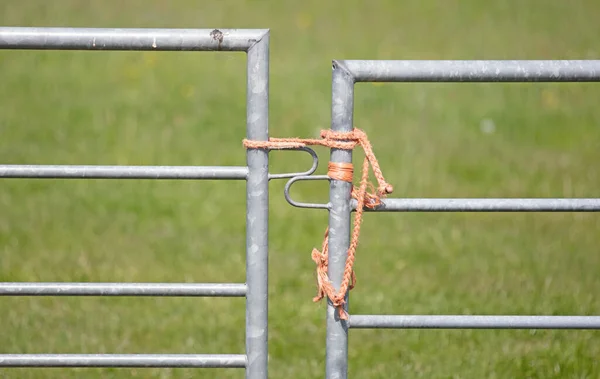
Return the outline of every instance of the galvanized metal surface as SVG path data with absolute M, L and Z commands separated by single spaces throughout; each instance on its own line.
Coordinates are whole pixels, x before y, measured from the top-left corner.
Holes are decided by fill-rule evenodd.
M 348 131 L 352 128 L 354 89 L 355 82 L 549 82 L 600 81 L 600 61 L 368 61 L 349 60 L 345 61 L 333 61 L 332 129 L 338 131 Z M 348 328 L 414 328 L 543 329 L 598 329 L 600 325 L 600 316 L 488 316 L 416 315 L 412 316 L 392 315 L 351 315 L 348 324 L 337 320 L 330 303 L 327 314 L 326 379 L 347 378 Z M 582 211 L 600 211 L 600 199 L 385 199 L 380 206 L 371 211 Z M 349 211 L 356 209 L 356 201 L 350 201 L 350 187 L 343 187 L 337 180 L 331 180 L 330 193 L 330 202 L 326 204 L 303 203 L 292 200 L 288 188 L 296 181 L 309 180 L 308 176 L 289 180 L 285 194 L 291 205 L 307 208 L 330 209 L 330 232 L 329 275 L 335 286 L 339 286 L 343 273 L 347 248 L 350 240 L 349 225 Z M 332 161 L 351 162 L 351 152 L 344 153 L 332 149 Z M 324 179 L 315 176 L 314 180 Z
M 268 30 L 250 29 L 153 29 L 85 28 L 7 27 L 0 27 L 0 49 L 100 50 L 155 51 L 247 51 L 253 44 L 262 39 L 264 35 L 268 34 Z
M 227 167 L 211 166 L 95 166 L 73 165 L 0 165 L 0 178 L 35 178 L 90 179 L 232 179 L 245 180 L 249 169 L 245 166 L 237 167 L 231 166 Z
M 368 212 L 596 212 L 600 211 L 600 198 L 495 198 L 465 198 L 461 199 L 457 198 L 390 198 L 381 200 L 381 204 L 374 208 L 364 208 Z M 291 186 L 298 181 L 315 180 L 330 180 L 327 175 L 302 176 L 291 178 L 284 188 L 284 195 L 289 204 L 299 208 L 330 209 L 331 203 L 308 203 L 296 201 L 291 197 L 290 190 Z M 352 210 L 356 210 L 357 201 L 352 198 L 351 203 Z
M 318 157 L 315 151 L 308 147 L 300 147 L 298 148 L 293 148 L 279 149 L 282 150 L 291 150 L 304 151 L 311 155 L 313 161 L 310 169 L 304 172 L 287 173 L 269 174 L 269 179 L 280 179 L 291 178 L 293 179 L 302 176 L 308 176 L 314 173 L 318 166 Z
M 263 379 L 268 377 L 268 279 L 268 240 L 269 188 L 269 152 L 265 149 L 247 149 L 247 163 L 249 171 L 247 181 L 247 204 L 246 223 L 247 227 L 246 246 L 246 282 L 248 286 L 246 301 L 246 348 L 247 360 L 246 379 Z M 265 33 L 248 51 L 247 70 L 247 139 L 261 141 L 268 140 L 269 78 L 269 34 Z
M 352 183 L 336 180 L 330 180 L 329 234 L 328 275 L 334 287 L 339 290 L 341 284 L 345 266 L 350 237 L 351 209 L 350 204 Z M 348 347 L 348 326 L 346 321 L 340 319 L 335 308 L 328 298 L 326 321 L 327 325 L 326 338 L 326 378 L 343 379 L 347 377 Z M 346 72 L 338 69 L 334 65 L 332 80 L 332 113 L 331 130 L 341 132 L 347 132 L 353 130 L 353 82 Z M 352 162 L 352 150 L 331 149 L 330 162 Z M 348 310 L 348 296 L 346 296 L 346 303 L 344 308 Z
M 313 155 L 313 167 L 305 173 L 268 174 L 268 149 L 247 149 L 247 167 L 110 166 L 68 166 L 0 165 L 0 178 L 199 179 L 247 179 L 247 205 L 246 284 L 112 283 L 0 283 L 0 295 L 13 296 L 246 296 L 246 355 L 47 355 L 0 354 L 0 366 L 9 367 L 246 367 L 246 378 L 267 379 L 268 241 L 268 179 L 292 178 L 286 187 L 286 199 L 295 206 L 329 209 L 329 275 L 335 287 L 340 288 L 350 236 L 351 211 L 356 207 L 350 196 L 351 183 L 330 180 L 330 198 L 328 204 L 308 204 L 293 201 L 289 195 L 290 185 L 299 180 L 318 180 L 324 177 L 310 177 L 316 168 L 316 157 L 311 149 L 304 149 Z M 208 51 L 247 51 L 247 138 L 253 140 L 268 140 L 269 46 L 269 30 L 227 29 L 103 29 L 81 28 L 30 28 L 0 27 L 0 49 Z M 332 81 L 332 131 L 350 131 L 353 127 L 354 83 L 370 81 L 393 82 L 541 82 L 600 81 L 600 61 L 351 61 L 334 61 Z M 349 324 L 340 319 L 331 303 L 327 307 L 326 378 L 347 378 L 348 328 L 397 328 L 599 328 L 599 316 L 351 316 Z M 598 211 L 600 199 L 387 199 L 376 211 Z M 334 162 L 352 162 L 352 151 L 332 149 L 330 159 Z
M 325 209 L 331 209 L 331 203 L 324 204 L 299 202 L 292 199 L 290 192 L 291 186 L 295 183 L 299 181 L 330 180 L 329 176 L 325 175 L 320 175 L 308 176 L 303 175 L 292 178 L 286 184 L 284 188 L 284 196 L 288 203 L 296 207 L 302 208 Z
M 364 329 L 369 328 L 418 329 L 423 328 L 446 329 L 600 329 L 600 316 L 540 316 L 536 315 L 530 316 L 511 315 L 507 316 L 499 315 L 351 315 L 349 322 L 350 328 Z
M 569 199 L 561 198 L 550 198 L 546 199 L 536 198 L 524 198 L 518 199 L 502 198 L 462 199 L 450 198 L 446 199 L 440 198 L 417 198 L 413 199 L 384 199 L 380 205 L 373 209 L 365 208 L 365 211 L 396 212 L 488 212 L 596 212 L 600 211 L 600 198 L 573 198 Z M 352 201 L 352 208 L 356 210 L 356 201 Z
M 247 365 L 245 355 L 223 354 L 5 354 L 0 356 L 0 367 L 122 367 L 135 367 L 192 368 L 243 368 Z
M 483 60 L 347 60 L 335 62 L 336 64 L 348 71 L 356 82 L 573 82 L 600 81 L 600 60 L 507 60 L 503 61 Z
M 0 178 L 162 179 L 247 179 L 247 217 L 246 284 L 88 283 L 0 283 L 0 295 L 12 296 L 246 296 L 246 355 L 31 355 L 9 354 L 0 355 L 0 366 L 9 367 L 246 367 L 246 379 L 267 379 L 267 363 L 268 207 L 268 150 L 250 148 L 247 152 L 247 166 L 241 167 L 117 166 L 0 165 Z M 247 139 L 268 140 L 269 30 L 229 29 L 112 29 L 1 27 L 0 32 L 0 49 L 180 51 L 245 51 L 247 55 Z M 291 174 L 277 174 L 274 178 L 291 177 Z
M 247 288 L 245 284 L 229 283 L 67 283 L 41 283 L 13 282 L 0 283 L 0 296 L 159 296 L 178 297 L 182 296 L 223 297 L 245 297 Z

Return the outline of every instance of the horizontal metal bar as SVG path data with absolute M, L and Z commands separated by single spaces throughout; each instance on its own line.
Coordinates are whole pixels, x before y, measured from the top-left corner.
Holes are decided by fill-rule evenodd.
M 246 285 L 234 283 L 42 283 L 11 282 L 7 283 L 0 283 L 0 296 L 157 296 L 180 297 L 186 296 L 203 297 L 244 297 L 246 293 Z
M 571 82 L 600 81 L 600 60 L 445 60 L 347 60 L 345 61 L 336 61 L 335 64 L 346 69 L 356 82 Z
M 394 212 L 565 212 L 569 211 L 576 212 L 596 212 L 600 211 L 600 198 L 572 198 L 568 199 L 558 198 L 467 198 L 463 199 L 453 198 L 415 198 L 399 199 L 389 198 L 381 200 L 381 204 L 373 209 L 365 208 L 365 211 Z M 357 204 L 356 200 L 352 200 L 352 208 L 356 209 Z
M 181 51 L 212 51 L 216 50 L 233 51 L 246 51 L 264 36 L 269 30 L 255 29 L 120 29 L 96 28 L 57 28 L 23 27 L 0 27 L 0 49 L 40 49 L 63 50 L 94 50 Z
M 246 368 L 246 356 L 230 354 L 175 354 L 0 354 L 0 367 L 146 367 L 182 368 L 186 367 L 199 368 Z
M 349 327 L 366 329 L 377 328 L 412 329 L 428 328 L 441 329 L 600 329 L 600 316 L 511 316 L 489 315 L 483 316 L 475 315 L 361 315 L 351 315 L 349 321 Z
M 209 179 L 247 179 L 248 168 L 244 166 L 189 166 L 96 166 L 74 165 L 0 165 L 0 178 L 38 178 L 89 179 Z

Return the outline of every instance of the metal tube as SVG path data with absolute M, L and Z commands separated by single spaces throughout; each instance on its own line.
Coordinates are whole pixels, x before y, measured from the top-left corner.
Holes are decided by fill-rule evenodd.
M 255 41 L 267 32 L 266 30 L 248 29 L 136 29 L 58 28 L 17 27 L 0 27 L 0 49 L 37 49 L 60 50 L 106 50 L 169 51 L 245 51 L 251 47 Z
M 425 328 L 448 329 L 600 329 L 600 316 L 507 316 L 489 315 L 483 316 L 473 315 L 361 315 L 350 316 L 349 324 L 351 328 L 389 328 L 408 329 Z
M 157 296 L 180 297 L 186 296 L 219 297 L 242 297 L 246 295 L 246 285 L 233 283 L 34 283 L 9 282 L 0 284 L 0 296 Z
M 268 248 L 269 183 L 268 149 L 247 149 L 247 162 L 249 170 L 247 182 L 246 281 L 248 287 L 246 309 L 246 352 L 248 359 L 246 379 L 266 379 L 268 375 Z M 269 72 L 269 33 L 267 32 L 248 50 L 247 67 L 247 139 L 261 141 L 268 140 Z
M 329 236 L 328 275 L 334 287 L 339 290 L 342 281 L 350 239 L 350 228 L 351 216 L 350 197 L 352 184 L 344 181 L 330 180 Z M 328 299 L 327 313 L 326 350 L 326 378 L 347 379 L 348 355 L 348 327 L 346 321 L 341 320 L 330 300 Z M 332 123 L 330 128 L 334 131 L 346 132 L 353 130 L 353 108 L 354 92 L 352 79 L 344 67 L 334 60 L 332 78 Z M 331 149 L 330 162 L 352 163 L 352 150 Z M 346 300 L 345 309 L 348 310 L 348 296 L 346 293 Z
M 245 166 L 238 167 L 232 166 L 221 167 L 217 166 L 95 166 L 73 165 L 0 165 L 0 178 L 17 178 L 90 179 L 237 179 L 241 180 L 246 179 L 248 170 Z
M 431 199 L 422 198 L 418 199 L 383 199 L 380 205 L 373 209 L 365 208 L 365 211 L 394 212 L 514 212 L 564 212 L 568 211 L 587 212 L 595 212 L 600 211 L 600 199 L 594 198 L 581 198 L 563 199 L 559 198 L 537 199 L 484 198 L 480 199 L 445 199 L 437 198 Z M 355 210 L 357 204 L 354 199 L 352 205 Z
M 573 82 L 600 81 L 600 60 L 508 60 L 504 61 L 482 60 L 396 60 L 348 60 L 342 62 L 352 74 L 356 82 Z
M 244 368 L 246 364 L 246 355 L 222 354 L 0 354 L 0 367 L 122 367 L 139 367 L 148 368 L 152 367 L 173 368 Z

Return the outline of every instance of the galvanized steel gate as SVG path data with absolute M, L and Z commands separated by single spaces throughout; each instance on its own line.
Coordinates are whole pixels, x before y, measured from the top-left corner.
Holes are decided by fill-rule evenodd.
M 337 288 L 341 283 L 350 236 L 350 217 L 357 204 L 350 197 L 351 184 L 321 176 L 311 176 L 316 169 L 317 157 L 311 149 L 302 148 L 313 156 L 313 167 L 304 173 L 270 175 L 268 171 L 268 150 L 248 149 L 246 167 L 93 166 L 56 166 L 0 165 L 0 178 L 93 178 L 116 179 L 235 179 L 247 181 L 247 209 L 246 284 L 134 283 L 0 283 L 0 295 L 9 296 L 246 296 L 246 353 L 236 355 L 114 354 L 0 354 L 0 367 L 245 367 L 247 378 L 267 378 L 267 326 L 268 180 L 275 178 L 291 178 L 285 189 L 285 197 L 293 206 L 329 209 L 329 276 Z M 0 49 L 196 51 L 247 51 L 247 138 L 251 140 L 268 140 L 269 34 L 266 30 L 109 29 L 36 28 L 0 28 Z M 345 132 L 353 129 L 354 83 L 359 82 L 553 82 L 600 81 L 600 61 L 333 61 L 331 130 Z M 348 328 L 357 328 L 596 329 L 600 329 L 600 316 L 557 316 L 351 315 L 347 322 L 339 319 L 331 302 L 327 306 L 326 378 L 347 378 Z M 492 211 L 600 211 L 600 199 L 385 199 L 374 211 L 400 212 L 415 211 L 437 212 Z M 330 179 L 330 200 L 328 204 L 305 204 L 290 199 L 289 190 L 294 181 Z M 331 148 L 331 162 L 352 162 L 352 151 Z
M 247 151 L 247 166 L 236 167 L 96 166 L 52 166 L 0 165 L 0 178 L 81 178 L 122 179 L 224 179 L 247 181 L 246 284 L 136 283 L 0 283 L 0 295 L 13 296 L 227 296 L 246 297 L 246 354 L 194 354 L 190 355 L 168 354 L 0 354 L 0 367 L 227 367 L 246 368 L 246 378 L 265 379 L 267 374 L 268 194 L 268 151 L 252 149 Z M 247 53 L 247 104 L 246 131 L 247 139 L 268 140 L 269 30 L 109 29 L 39 28 L 6 28 L 0 28 L 0 49 L 92 50 L 181 51 L 239 51 Z
M 353 128 L 354 82 L 555 82 L 600 81 L 600 61 L 333 61 L 332 99 L 332 131 L 348 132 Z M 339 319 L 333 306 L 329 302 L 327 314 L 326 378 L 331 379 L 347 378 L 348 354 L 348 328 L 468 328 L 491 329 L 600 329 L 600 316 L 498 316 L 418 315 L 354 315 L 350 312 L 348 323 Z M 446 212 L 453 211 L 600 211 L 600 198 L 590 199 L 385 199 L 374 211 L 395 212 L 418 211 Z M 350 198 L 351 183 L 331 179 L 329 204 L 316 206 L 329 209 L 329 276 L 338 289 L 342 279 L 350 237 L 350 216 L 357 203 Z M 331 162 L 352 162 L 351 151 L 331 149 Z

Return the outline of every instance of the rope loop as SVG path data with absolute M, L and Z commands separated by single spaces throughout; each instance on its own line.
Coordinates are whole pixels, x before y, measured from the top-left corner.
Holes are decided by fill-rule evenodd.
M 347 150 L 352 150 L 357 146 L 361 146 L 365 154 L 358 187 L 353 185 L 350 196 L 357 201 L 356 213 L 342 279 L 340 287 L 337 291 L 328 276 L 328 246 L 329 228 L 326 229 L 321 250 L 313 249 L 311 256 L 316 265 L 318 291 L 313 301 L 318 302 L 326 296 L 330 299 L 333 306 L 337 308 L 340 319 L 347 320 L 349 316 L 344 309 L 346 294 L 356 285 L 356 276 L 353 269 L 364 208 L 374 208 L 381 204 L 381 198 L 393 192 L 393 188 L 384 178 L 378 162 L 373 152 L 371 144 L 365 132 L 355 128 L 349 132 L 338 132 L 331 130 L 322 130 L 320 134 L 321 139 L 281 138 L 271 138 L 267 141 L 254 141 L 243 139 L 244 148 L 256 148 L 275 149 L 296 148 L 314 145 Z M 333 180 L 338 180 L 353 183 L 353 163 L 335 162 L 329 162 L 327 175 Z M 378 184 L 377 189 L 369 181 L 369 168 L 372 169 Z

